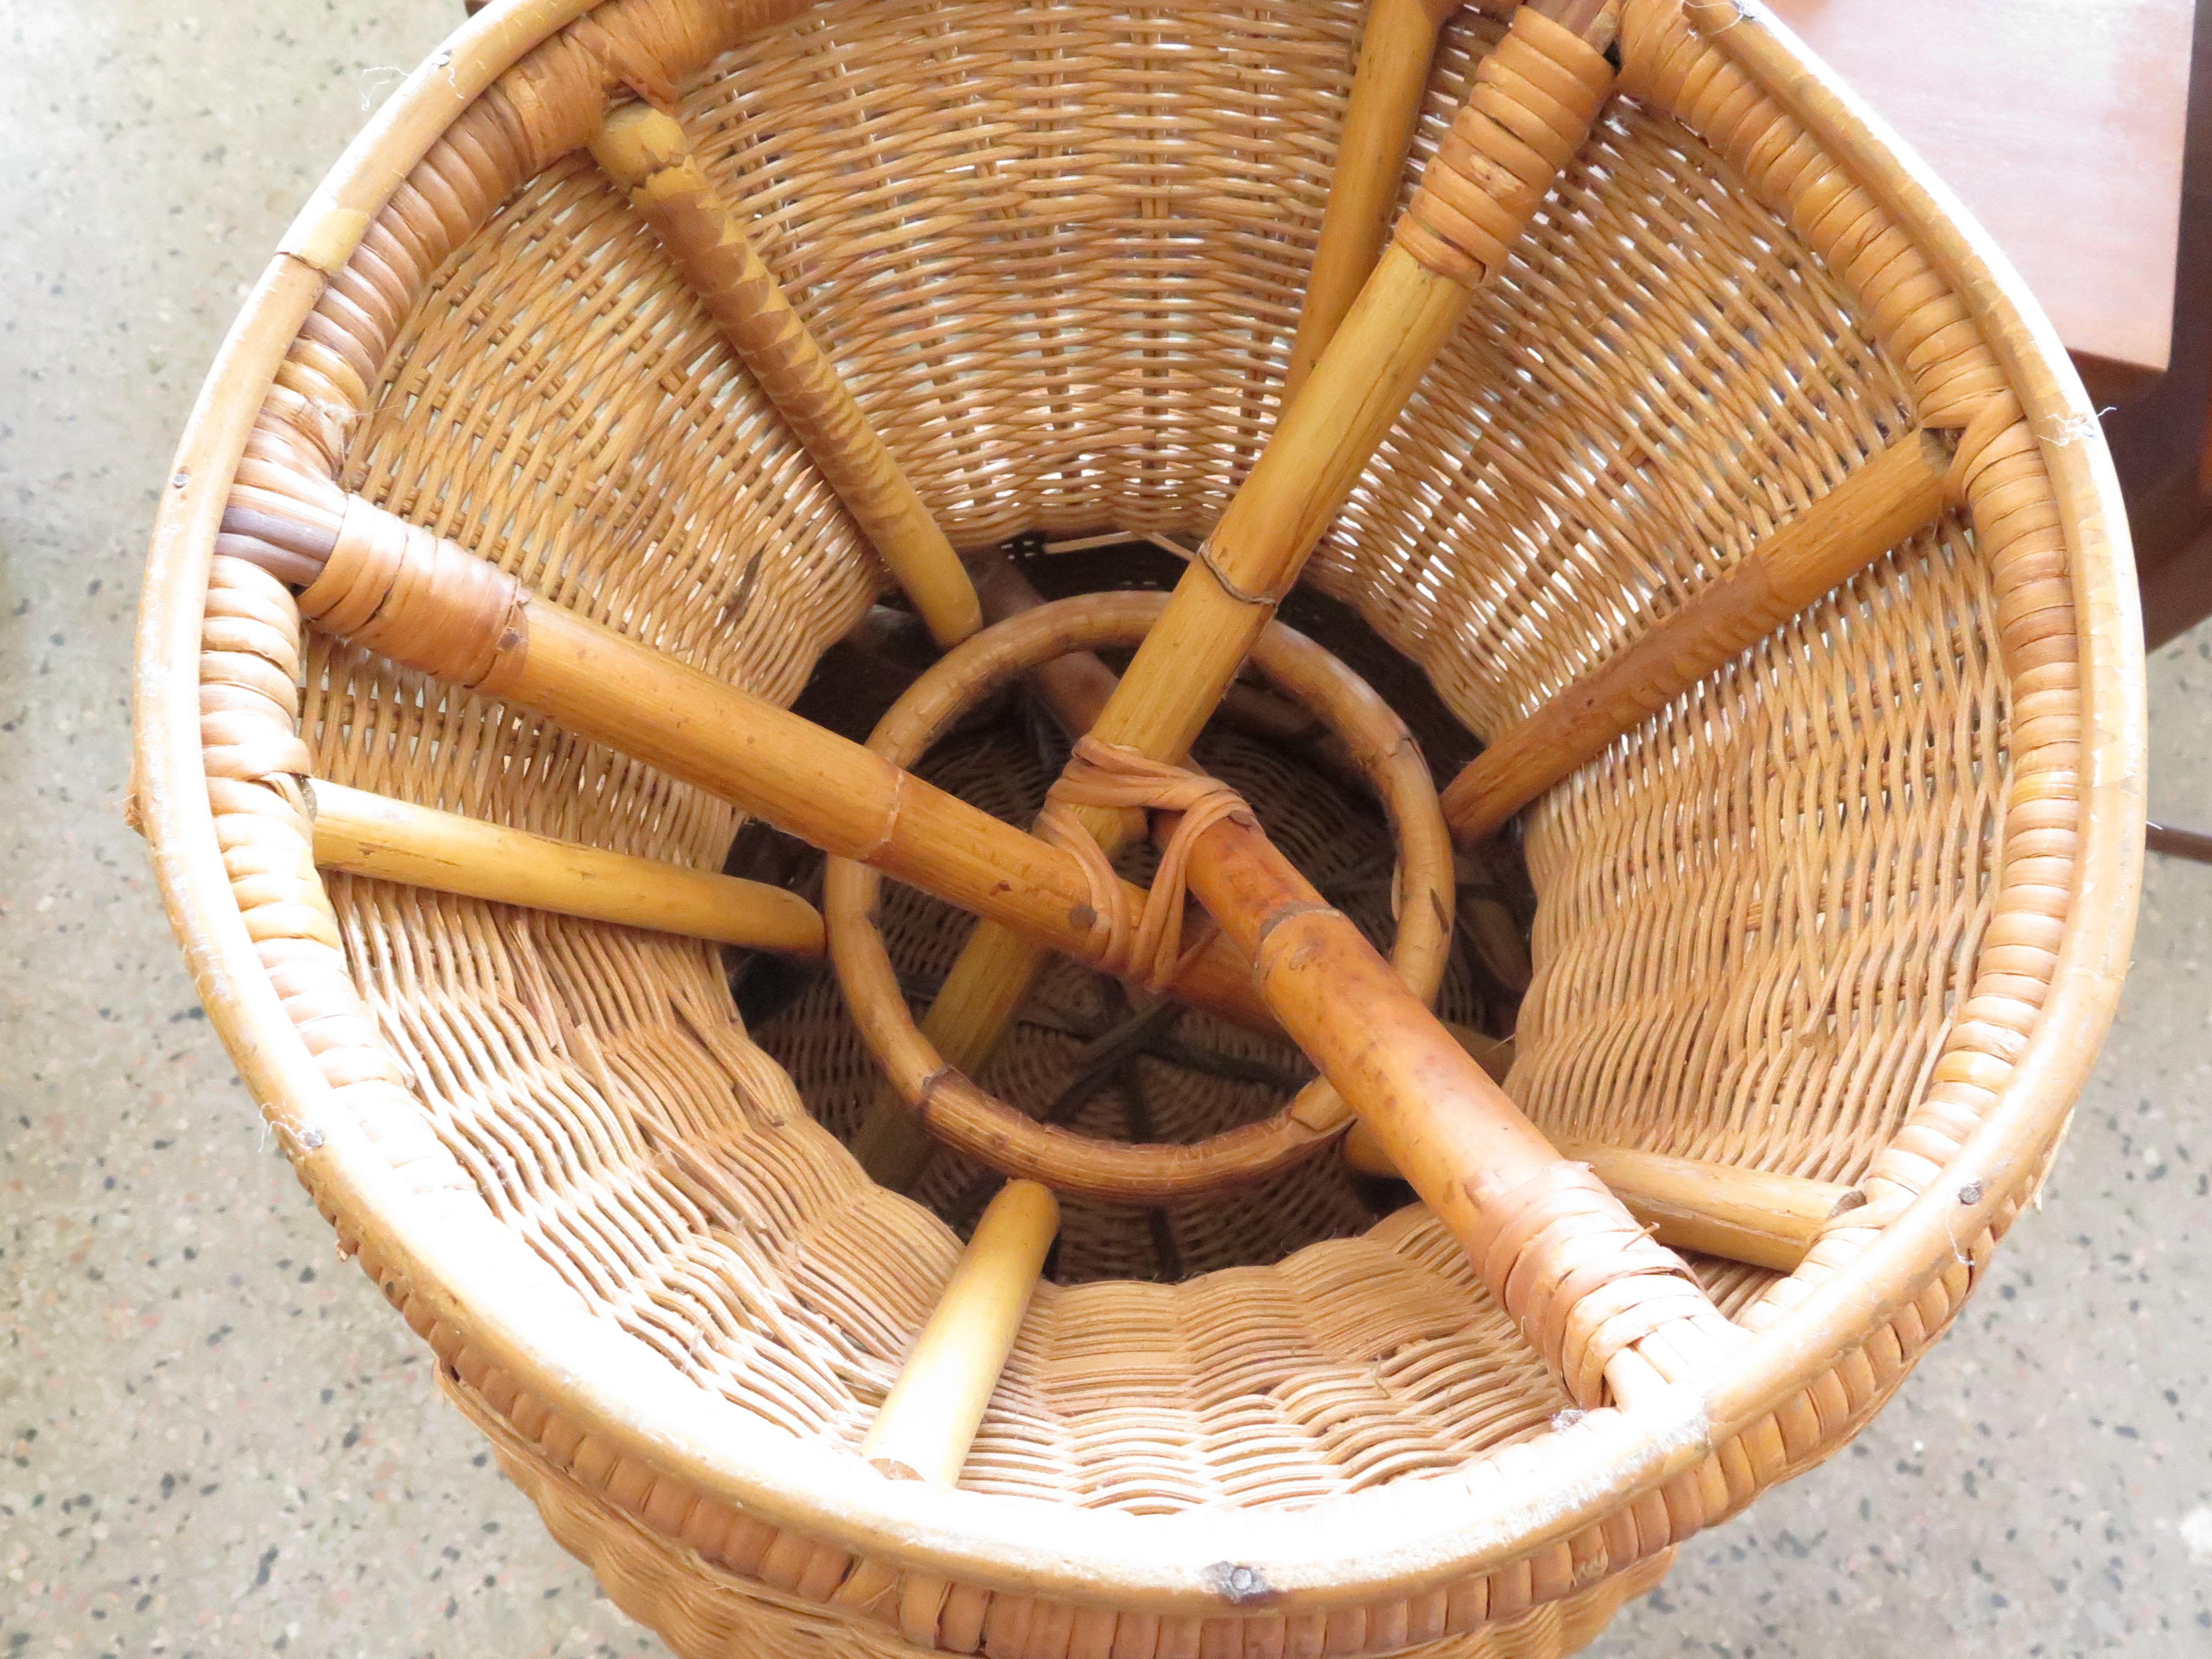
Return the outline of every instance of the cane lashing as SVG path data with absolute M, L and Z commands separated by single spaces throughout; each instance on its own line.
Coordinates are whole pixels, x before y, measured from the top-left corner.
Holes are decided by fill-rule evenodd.
M 1194 841 L 1224 817 L 1250 810 L 1232 788 L 1217 779 L 1151 761 L 1135 751 L 1085 737 L 1079 738 L 1066 771 L 1051 789 L 1034 833 L 1078 857 L 1092 882 L 1100 943 L 1096 959 L 1103 970 L 1158 991 L 1170 982 L 1182 962 L 1186 870 Z M 1180 820 L 1163 848 L 1159 868 L 1140 905 L 1134 905 L 1115 872 L 1109 856 L 1071 810 L 1081 806 L 1180 814 Z
M 1496 1232 L 1479 1268 L 1527 1337 L 1579 1402 L 1593 1406 L 1602 1397 L 1607 1370 L 1621 1352 L 1683 1321 L 1711 1334 L 1726 1325 L 1677 1255 L 1651 1239 L 1587 1164 L 1562 1160 L 1485 1207 Z
M 354 496 L 347 501 L 328 560 L 299 596 L 301 613 L 329 629 L 465 688 L 495 691 L 520 663 L 527 642 L 523 588 L 509 575 L 447 540 Z
M 1273 1116 L 1188 1145 L 1103 1142 L 1038 1121 L 986 1092 L 947 1061 L 912 1019 L 873 914 L 881 879 L 873 869 L 832 858 L 825 872 L 823 908 L 839 979 L 860 1031 L 901 1097 L 941 1140 L 1004 1172 L 1097 1199 L 1157 1204 L 1258 1180 L 1311 1156 L 1349 1126 L 1351 1114 L 1326 1082 L 1313 1082 Z M 1395 714 L 1341 663 L 1294 631 L 1275 623 L 1262 634 L 1252 662 L 1279 690 L 1310 708 L 1352 750 L 1382 798 L 1401 849 L 1399 926 L 1390 964 L 1422 1004 L 1434 998 L 1449 951 L 1454 888 L 1450 848 L 1425 762 Z M 912 764 L 976 701 L 1054 655 L 1128 644 L 1145 636 L 1170 601 L 1158 593 L 1117 592 L 1048 605 L 986 630 L 951 653 L 921 677 L 879 724 L 870 746 L 899 766 Z M 1202 785 L 1188 785 L 1190 799 L 1223 799 Z M 1117 814 L 1126 796 L 1118 784 L 1109 788 Z
M 1601 46 L 1524 4 L 1516 12 L 1506 36 L 1478 67 L 1474 85 L 1400 222 L 1395 242 L 1433 272 L 1471 289 L 1494 278 L 1563 169 L 1578 150 L 1612 87 L 1613 72 Z

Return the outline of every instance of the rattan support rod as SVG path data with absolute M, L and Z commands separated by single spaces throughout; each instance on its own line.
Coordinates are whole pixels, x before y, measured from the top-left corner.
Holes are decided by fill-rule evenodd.
M 861 1454 L 888 1476 L 946 1486 L 956 1484 L 1012 1348 L 1060 1224 L 1057 1201 L 1049 1189 L 1032 1181 L 1007 1182 L 989 1203 L 861 1447 Z
M 1385 244 L 1442 24 L 1458 6 L 1458 0 L 1370 0 L 1329 191 L 1285 376 L 1283 395 L 1286 404 L 1293 400 L 1372 271 Z
M 323 781 L 308 786 L 314 811 L 314 860 L 322 867 L 489 901 L 752 948 L 819 957 L 826 946 L 819 911 L 797 894 L 777 887 L 531 833 Z
M 301 614 L 326 629 L 434 677 L 504 699 L 678 777 L 832 854 L 861 861 L 951 903 L 1005 923 L 1043 948 L 1097 963 L 1103 946 L 1089 877 L 1076 858 L 992 817 L 832 732 L 526 590 L 489 562 L 360 498 L 329 489 L 332 499 L 285 520 L 283 558 L 320 567 L 298 598 Z M 1274 1029 L 1238 955 L 1218 939 L 1188 959 L 1165 989 L 1188 1001 L 1262 1031 Z M 230 545 L 248 557 L 270 527 L 264 517 L 252 530 L 227 516 Z
M 1521 9 L 1506 39 L 1491 56 L 1399 229 L 1272 438 L 1094 724 L 1092 734 L 1160 761 L 1181 762 L 1411 394 L 1586 133 L 1613 82 L 1604 52 L 1618 16 L 1613 0 L 1539 0 Z M 976 929 L 943 983 L 923 1030 L 952 1066 L 976 1071 L 1025 1000 L 1047 957 L 988 924 Z M 1130 831 L 1121 815 L 1085 809 L 1076 815 L 1110 857 Z M 1544 120 L 1522 108 L 1522 88 L 1541 82 Z
M 825 851 L 860 860 L 949 902 L 1006 924 L 1043 949 L 1095 958 L 1089 884 L 1076 860 L 811 723 L 559 607 L 532 600 L 526 646 L 507 696 L 519 703 L 696 784 Z M 1218 948 L 1203 952 L 1175 982 L 1178 994 L 1249 1024 L 1272 1029 L 1234 952 Z
M 1076 860 L 802 718 L 556 606 L 531 601 L 527 645 L 507 695 L 520 704 L 696 784 L 823 850 L 866 863 L 887 875 L 1023 933 L 1039 947 L 1094 961 L 1097 953 L 1089 884 Z M 1170 988 L 1188 1000 L 1263 1030 L 1273 1027 L 1235 953 L 1218 945 L 1194 957 Z
M 1662 1243 L 1781 1271 L 1795 1271 L 1827 1221 L 1866 1202 L 1856 1188 L 1585 1140 L 1566 1139 L 1556 1143 L 1563 1158 L 1586 1164 Z M 1370 1127 L 1356 1124 L 1342 1142 L 1346 1164 L 1363 1174 L 1395 1178 L 1400 1174 Z
M 694 155 L 677 120 L 649 105 L 630 102 L 609 112 L 591 142 L 592 154 L 652 227 L 710 315 L 840 496 L 941 645 L 957 642 L 981 625 L 975 591 L 951 544 Z
M 1612 84 L 1601 46 L 1610 38 L 1615 12 L 1595 0 L 1539 0 L 1516 12 L 1512 30 L 1478 70 L 1477 82 L 1389 246 L 1247 478 L 1175 591 L 1172 605 L 1139 651 L 1092 734 L 1167 763 L 1181 761 L 1417 386 L 1548 191 L 1560 166 L 1582 141 Z M 1543 115 L 1553 122 L 1537 150 L 1516 129 L 1543 125 L 1516 80 L 1522 70 L 1547 82 Z
M 1801 514 L 1760 540 L 1739 562 L 1605 664 L 1571 684 L 1468 764 L 1443 793 L 1446 818 L 1462 845 L 1488 838 L 1520 811 L 1690 688 L 1894 547 L 1928 526 L 1946 511 L 1949 450 L 1942 437 L 1917 429 L 1883 449 Z
M 1462 1244 L 1488 1284 L 1580 1403 L 1596 1403 L 1601 1375 L 1623 1396 L 1651 1378 L 1631 1352 L 1639 1342 L 1595 1343 L 1574 1309 L 1586 1297 L 1614 1311 L 1655 1296 L 1662 1318 L 1686 1317 L 1711 1331 L 1721 1317 L 1678 1263 L 1647 1243 L 1641 1224 L 1577 1165 L 1568 1163 L 1340 913 L 1328 906 L 1245 811 L 1222 817 L 1193 840 L 1188 867 L 1191 891 L 1254 963 L 1255 981 L 1276 1018 L 1371 1133 L 1379 1146 Z

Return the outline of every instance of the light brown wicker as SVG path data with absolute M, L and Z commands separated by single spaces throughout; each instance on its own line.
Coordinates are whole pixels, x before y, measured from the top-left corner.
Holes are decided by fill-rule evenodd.
M 930 1210 L 870 1183 L 816 1117 L 849 1128 L 866 1090 L 856 1042 L 799 1010 L 792 1079 L 738 1020 L 711 946 L 316 868 L 307 777 L 617 853 L 717 870 L 738 814 L 688 781 L 500 698 L 558 666 L 526 661 L 524 622 L 565 606 L 571 665 L 622 662 L 617 636 L 668 654 L 618 730 L 665 762 L 650 727 L 787 701 L 885 581 L 877 551 L 813 459 L 825 435 L 741 368 L 676 259 L 586 151 L 611 100 L 659 104 L 822 353 L 793 386 L 851 400 L 951 546 L 1114 528 L 1204 543 L 1271 433 L 1361 25 L 1350 2 L 1010 8 L 967 0 L 507 0 L 476 17 L 388 103 L 289 231 L 212 371 L 164 495 L 141 619 L 135 803 L 203 997 L 319 1206 L 439 1358 L 441 1378 L 562 1539 L 685 1655 L 982 1652 L 1030 1659 L 1336 1654 L 1565 1655 L 1662 1570 L 1674 1544 L 1843 1445 L 1946 1325 L 2048 1165 L 2125 966 L 2142 841 L 2140 638 L 2114 486 L 2093 417 L 2049 330 L 1958 210 L 1757 10 L 1704 0 L 1630 0 L 1620 18 L 1619 89 L 1519 240 L 1444 281 L 1488 280 L 1324 526 L 1307 575 L 1414 661 L 1468 728 L 1502 740 L 1917 427 L 1948 434 L 1951 512 L 1695 683 L 1530 805 L 1522 823 L 1540 906 L 1509 1093 L 1547 1133 L 1857 1188 L 1793 1273 L 1695 1263 L 1737 1334 L 1658 1388 L 1583 1413 L 1431 1213 L 1409 1207 L 1370 1227 L 1337 1160 L 1310 1162 L 1182 1228 L 1182 1283 L 1108 1277 L 1140 1231 L 1071 1201 L 1060 1277 L 1037 1286 L 957 1488 L 886 1477 L 861 1446 L 958 1253 Z M 1413 147 L 1424 163 L 1504 24 L 1469 10 L 1444 23 Z M 288 586 L 350 535 L 391 552 L 389 604 L 301 603 Z M 1304 557 L 1230 535 L 1208 550 L 1218 592 Z M 1207 755 L 1295 853 L 1320 823 L 1273 822 L 1251 777 Z M 1267 1108 L 1176 1103 L 1186 1140 Z M 1054 892 L 1061 868 L 1021 836 L 988 842 Z M 834 815 L 787 753 L 781 802 Z M 1235 659 L 1217 632 L 1195 640 L 1193 684 Z

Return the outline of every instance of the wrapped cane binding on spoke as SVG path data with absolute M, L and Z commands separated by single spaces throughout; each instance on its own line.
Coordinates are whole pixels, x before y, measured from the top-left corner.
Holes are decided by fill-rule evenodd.
M 2142 710 L 2125 540 L 2094 422 L 2041 321 L 1978 235 L 1754 10 L 1687 0 L 1169 8 L 914 0 L 501 0 L 398 93 L 295 222 L 224 349 L 162 495 L 137 652 L 136 813 L 210 1010 L 317 1206 L 437 1358 L 441 1385 L 609 1592 L 683 1654 L 1098 1659 L 1565 1656 L 1664 1571 L 1674 1546 L 1845 1444 L 1954 1316 L 2048 1166 L 2125 965 L 2140 844 Z M 1047 605 L 976 562 L 1009 542 Z

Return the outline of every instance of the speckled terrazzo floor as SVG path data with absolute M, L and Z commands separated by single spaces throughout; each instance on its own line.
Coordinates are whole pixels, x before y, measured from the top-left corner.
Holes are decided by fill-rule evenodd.
M 423 1352 L 333 1246 L 268 1139 L 202 1017 L 161 915 L 139 844 L 121 825 L 130 624 L 154 488 L 221 330 L 292 210 L 373 105 L 459 15 L 457 0 L 266 0 L 255 6 L 0 3 L 0 1656 L 467 1655 L 492 1659 L 660 1651 L 601 1598 L 431 1389 Z M 2211 1253 L 2212 870 L 2152 860 L 2126 1004 L 2039 1216 L 2022 1224 L 1959 1328 L 1851 1451 L 1690 1547 L 1664 1589 L 1626 1615 L 1594 1652 L 1627 1656 L 2212 1654 L 2212 1335 L 2202 1282 Z M 2212 631 L 2199 630 L 2153 664 L 2154 805 L 2179 819 L 2212 824 Z

